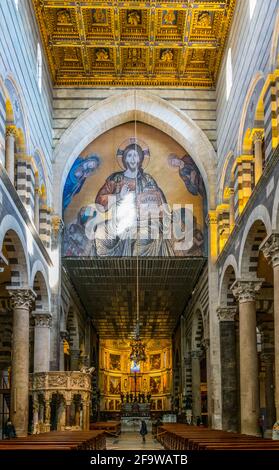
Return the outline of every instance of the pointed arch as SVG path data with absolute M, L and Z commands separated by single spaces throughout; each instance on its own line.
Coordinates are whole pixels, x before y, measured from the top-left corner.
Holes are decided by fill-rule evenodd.
M 166 101 L 146 90 L 129 90 L 120 95 L 114 95 L 93 106 L 76 119 L 73 123 L 63 134 L 54 152 L 54 186 L 56 190 L 54 197 L 55 212 L 62 214 L 62 198 L 64 185 L 71 166 L 79 154 L 95 139 L 106 131 L 129 121 L 137 120 L 150 125 L 164 132 L 175 140 L 189 153 L 199 168 L 206 188 L 209 208 L 215 208 L 216 168 L 217 161 L 215 150 L 205 134 L 187 115 Z

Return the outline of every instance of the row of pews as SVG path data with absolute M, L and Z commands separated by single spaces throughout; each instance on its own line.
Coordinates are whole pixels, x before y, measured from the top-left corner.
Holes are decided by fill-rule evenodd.
M 121 425 L 120 421 L 108 421 L 106 422 L 100 422 L 90 423 L 90 429 L 93 430 L 103 430 L 105 433 L 107 435 L 116 437 L 120 435 L 121 431 Z
M 5 450 L 51 450 L 49 451 L 58 450 L 62 450 L 66 451 L 73 450 L 106 450 L 106 440 L 104 431 L 97 431 L 78 431 L 50 432 L 5 440 L 0 441 L 0 451 Z
M 246 435 L 237 433 L 233 433 L 219 430 L 215 430 L 183 424 L 175 424 L 171 423 L 158 426 L 157 431 L 157 439 L 163 446 L 166 450 L 228 450 L 233 451 L 242 450 L 268 450 L 279 450 L 279 441 L 275 441 L 271 439 L 263 439 L 259 437 Z

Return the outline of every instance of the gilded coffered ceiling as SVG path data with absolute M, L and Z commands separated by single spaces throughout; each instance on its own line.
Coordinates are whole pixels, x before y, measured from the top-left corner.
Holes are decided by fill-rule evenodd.
M 33 0 L 35 10 L 54 83 L 58 86 L 173 86 L 178 87 L 183 86 L 211 87 L 215 84 L 226 40 L 228 35 L 236 0 L 212 1 L 191 0 L 147 1 L 137 0 L 131 1 L 109 0 L 104 1 L 86 0 L 73 1 L 51 0 Z

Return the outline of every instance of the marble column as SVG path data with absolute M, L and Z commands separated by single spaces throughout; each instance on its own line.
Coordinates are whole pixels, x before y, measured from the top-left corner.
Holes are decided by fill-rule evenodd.
M 274 280 L 274 346 L 275 368 L 275 398 L 276 416 L 276 420 L 279 420 L 279 233 L 273 233 L 266 239 L 264 241 L 260 247 L 268 261 L 272 264 L 273 268 Z
M 51 425 L 50 421 L 51 417 L 51 400 L 50 398 L 46 398 L 45 401 L 45 424 L 44 422 L 45 428 L 45 432 L 49 432 L 50 430 Z
M 47 312 L 33 312 L 32 316 L 33 316 L 35 322 L 34 337 L 34 373 L 39 372 L 45 372 L 49 371 L 50 355 L 50 332 L 51 322 L 52 316 Z
M 11 125 L 6 128 L 6 150 L 5 157 L 6 161 L 5 163 L 6 169 L 10 179 L 11 183 L 14 184 L 15 164 L 15 144 L 16 132 L 16 127 L 12 125 Z
M 34 224 L 38 233 L 39 233 L 40 229 L 40 192 L 39 187 L 37 182 L 35 186 L 34 203 Z
M 9 287 L 8 290 L 10 295 L 13 308 L 13 330 L 12 353 L 12 374 L 11 397 L 11 418 L 16 430 L 17 436 L 26 436 L 28 429 L 28 409 L 29 401 L 28 397 L 29 387 L 29 312 L 35 299 L 36 295 L 31 289 L 25 288 L 17 288 Z
M 240 397 L 241 419 L 241 431 L 243 434 L 258 435 L 259 401 L 258 358 L 257 353 L 256 320 L 256 294 L 260 289 L 262 284 L 262 280 L 256 279 L 254 280 L 239 280 L 235 281 L 231 288 L 234 295 L 239 302 L 239 339 L 240 361 Z
M 262 130 L 256 130 L 253 134 L 253 138 L 255 157 L 255 185 L 258 182 L 262 174 L 263 170 L 263 157 L 262 146 L 263 138 L 264 134 Z
M 70 400 L 66 400 L 66 418 L 65 423 L 66 427 L 70 427 L 71 425 L 71 411 L 72 401 Z
M 235 325 L 235 317 L 237 310 L 237 306 L 225 306 L 223 307 L 218 307 L 217 314 L 220 324 L 220 343 L 221 365 L 222 398 L 222 419 L 223 429 L 229 431 L 238 431 L 237 396 L 237 386 L 236 363 L 236 348 Z
M 273 370 L 274 358 L 273 354 L 264 353 L 261 354 L 261 358 L 265 365 L 265 393 L 266 415 L 266 428 L 270 430 L 273 426 L 275 418 L 275 406 L 274 395 L 273 374 Z
M 65 330 L 61 330 L 60 333 L 60 365 L 59 370 L 63 371 L 65 370 L 64 359 L 64 340 L 67 340 L 68 336 L 68 332 Z
M 193 422 L 196 423 L 196 418 L 201 415 L 201 392 L 200 387 L 201 383 L 200 372 L 200 359 L 202 354 L 201 350 L 191 351 L 192 363 L 192 406 Z
M 70 352 L 70 358 L 71 370 L 74 371 L 78 371 L 79 369 L 80 349 L 71 349 Z
M 229 187 L 229 218 L 230 232 L 232 232 L 234 228 L 235 224 L 235 210 L 234 203 L 235 205 L 234 198 L 234 193 L 235 195 L 234 188 Z

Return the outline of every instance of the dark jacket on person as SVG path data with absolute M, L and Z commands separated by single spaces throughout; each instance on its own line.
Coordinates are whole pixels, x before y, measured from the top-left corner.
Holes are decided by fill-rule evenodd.
M 16 432 L 14 426 L 10 420 L 8 420 L 5 425 L 4 429 L 4 433 L 5 435 L 8 439 L 15 438 L 16 438 Z
M 141 424 L 140 434 L 143 436 L 145 436 L 146 435 L 148 431 L 147 430 L 146 422 L 144 421 L 142 421 Z

